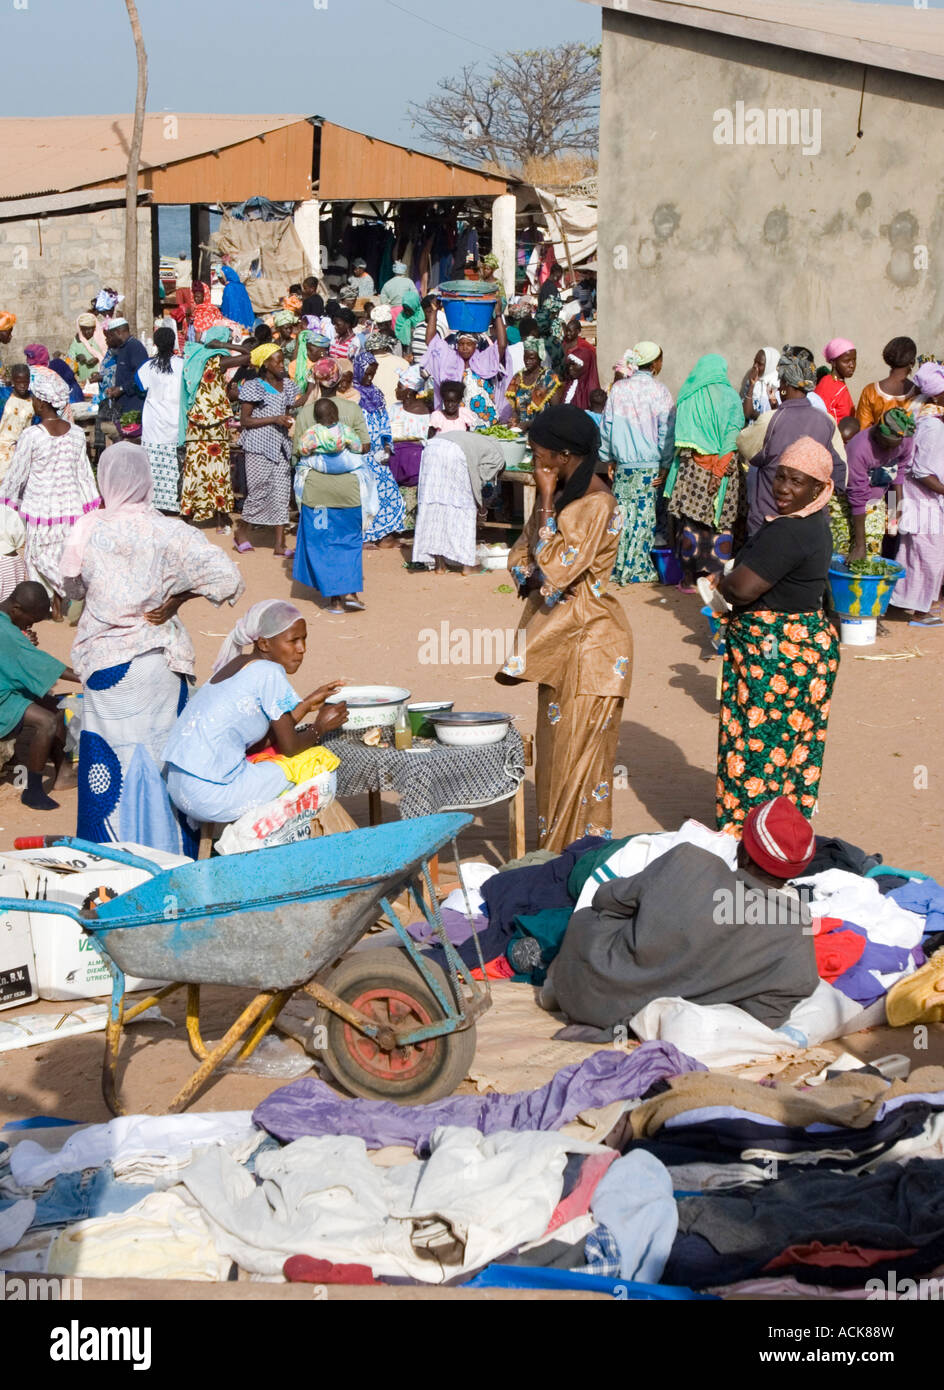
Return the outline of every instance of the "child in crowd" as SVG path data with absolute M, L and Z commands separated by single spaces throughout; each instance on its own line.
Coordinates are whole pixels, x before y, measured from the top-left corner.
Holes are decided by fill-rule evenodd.
M 464 383 L 455 381 L 444 381 L 440 387 L 442 406 L 439 410 L 433 411 L 430 417 L 430 436 L 436 431 L 465 430 L 474 430 L 481 422 L 480 418 L 470 409 L 463 404 Z
M 602 415 L 606 405 L 607 399 L 607 393 L 604 388 L 600 387 L 589 393 L 589 407 L 586 412 L 594 421 L 599 429 L 601 427 L 602 419 Z

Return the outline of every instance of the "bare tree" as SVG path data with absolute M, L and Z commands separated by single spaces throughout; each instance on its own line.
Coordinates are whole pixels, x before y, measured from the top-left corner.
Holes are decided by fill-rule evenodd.
M 436 94 L 422 104 L 410 103 L 409 110 L 415 126 L 441 150 L 459 159 L 488 161 L 500 167 L 517 167 L 528 157 L 545 158 L 563 153 L 596 151 L 598 143 L 598 112 L 600 77 L 600 49 L 575 42 L 552 48 L 511 52 L 483 71 L 473 64 L 464 68 L 458 76 L 440 80 Z
M 138 243 L 137 202 L 139 166 L 143 135 L 148 80 L 147 75 L 147 56 L 135 0 L 125 0 L 135 45 L 137 64 L 137 82 L 132 136 L 128 159 L 125 190 L 125 249 L 124 288 L 127 317 L 132 330 L 136 329 Z

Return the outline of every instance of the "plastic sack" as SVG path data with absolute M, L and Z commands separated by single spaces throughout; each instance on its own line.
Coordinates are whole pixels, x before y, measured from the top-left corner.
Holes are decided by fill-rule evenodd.
M 270 846 L 283 845 L 310 838 L 312 821 L 335 800 L 337 775 L 332 771 L 323 773 L 289 790 L 281 796 L 254 808 L 226 827 L 215 846 L 219 854 L 231 854 Z

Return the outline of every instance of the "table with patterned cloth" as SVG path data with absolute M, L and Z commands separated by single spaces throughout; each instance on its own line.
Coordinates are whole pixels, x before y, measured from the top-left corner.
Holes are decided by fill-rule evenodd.
M 362 731 L 340 731 L 325 738 L 324 744 L 341 759 L 336 775 L 338 796 L 343 797 L 366 792 L 396 791 L 399 795 L 399 818 L 411 818 L 437 813 L 447 807 L 475 809 L 512 796 L 525 775 L 524 754 L 521 736 L 511 726 L 502 741 L 478 747 L 455 747 L 416 738 L 412 750 L 398 750 L 393 747 L 373 747 L 362 743 Z

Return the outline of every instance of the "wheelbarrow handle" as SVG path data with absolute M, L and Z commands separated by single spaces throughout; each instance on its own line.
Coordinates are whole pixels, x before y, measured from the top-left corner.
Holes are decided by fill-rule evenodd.
M 53 843 L 58 846 L 68 847 L 84 853 L 93 854 L 99 858 L 115 862 L 145 871 L 151 876 L 155 876 L 163 872 L 165 867 L 139 856 L 101 844 L 90 842 L 74 837 L 57 837 Z
M 89 919 L 81 915 L 80 909 L 71 904 L 63 902 L 25 898 L 5 898 L 0 898 L 0 915 L 11 912 L 43 913 L 69 917 L 86 927 Z

